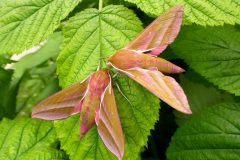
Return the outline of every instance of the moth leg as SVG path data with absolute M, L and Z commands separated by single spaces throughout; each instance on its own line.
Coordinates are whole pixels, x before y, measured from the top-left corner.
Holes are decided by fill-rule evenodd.
M 115 84 L 117 88 L 120 93 L 129 103 L 129 104 L 133 105 L 132 104 L 125 94 L 123 93 L 120 87 L 116 81 Z
M 116 78 L 119 74 L 119 72 L 116 72 L 112 77 L 112 78 Z

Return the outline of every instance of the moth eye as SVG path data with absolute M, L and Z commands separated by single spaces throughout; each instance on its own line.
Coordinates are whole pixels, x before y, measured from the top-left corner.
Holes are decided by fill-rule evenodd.
M 151 52 L 153 50 L 151 49 L 147 50 L 142 51 L 143 54 L 147 54 Z

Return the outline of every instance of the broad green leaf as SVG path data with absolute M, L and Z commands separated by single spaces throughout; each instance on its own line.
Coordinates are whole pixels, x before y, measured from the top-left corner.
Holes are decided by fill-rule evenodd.
M 115 89 L 115 94 L 120 118 L 125 139 L 125 152 L 124 159 L 129 160 L 134 160 L 138 158 L 141 148 L 147 144 L 148 137 L 150 134 L 150 130 L 154 128 L 154 125 L 158 118 L 158 112 L 159 108 L 158 99 L 142 87 L 131 80 L 125 76 L 123 77 L 119 77 L 114 83 L 119 85 Z M 104 145 L 97 132 L 96 127 L 92 128 L 83 138 L 81 141 L 79 138 L 79 115 L 75 115 L 67 119 L 59 121 L 55 121 L 55 125 L 57 132 L 59 138 L 61 142 L 61 148 L 65 150 L 70 156 L 71 160 L 85 159 L 94 160 L 117 159 Z M 121 88 L 121 94 L 118 89 L 118 88 Z
M 240 159 L 240 118 L 240 104 L 234 103 L 223 104 L 207 108 L 199 114 L 191 118 L 189 121 L 179 128 L 173 137 L 167 152 L 167 156 L 169 160 L 205 160 L 209 159 L 214 160 L 233 160 Z
M 125 46 L 142 28 L 141 23 L 135 15 L 131 11 L 126 8 L 122 6 L 117 6 L 111 5 L 104 8 L 100 12 L 96 9 L 86 9 L 70 19 L 63 28 L 63 32 L 64 40 L 59 57 L 57 62 L 58 64 L 57 69 L 59 76 L 61 86 L 66 86 L 78 81 L 83 80 L 87 76 L 94 71 L 96 71 L 98 66 L 104 67 L 105 65 L 106 58 L 117 50 Z
M 234 102 L 234 96 L 218 89 L 214 86 L 208 82 L 202 77 L 198 74 L 192 71 L 193 70 L 189 70 L 184 74 L 180 75 L 180 84 L 184 91 L 187 96 L 193 115 L 197 113 L 201 111 L 205 108 L 214 105 L 225 102 Z M 175 113 L 174 113 L 177 118 L 177 123 L 179 124 L 183 123 L 187 119 L 192 116 L 192 115 L 188 115 L 180 113 L 175 111 Z
M 187 62 L 195 71 L 199 73 L 203 76 L 209 81 L 215 84 L 221 89 L 225 90 L 236 95 L 240 95 L 240 44 L 240 33 L 232 27 L 227 26 L 223 27 L 211 27 L 205 28 L 193 26 L 194 27 L 187 27 L 183 28 L 179 36 L 173 45 L 172 45 L 174 53 Z
M 55 33 L 51 36 L 49 38 L 45 45 L 40 48 L 39 50 L 34 53 L 27 55 L 14 64 L 13 65 L 14 73 L 14 77 L 16 78 L 20 78 L 27 69 L 30 69 L 43 63 L 51 58 L 54 58 L 59 52 L 59 47 L 62 40 L 62 37 L 60 32 L 56 32 L 58 33 Z
M 61 21 L 66 17 L 81 0 L 43 0 L 45 1 L 39 0 L 2 0 L 0 4 L 0 54 L 9 53 L 7 54 L 19 53 L 35 45 L 44 40 L 59 26 Z
M 62 159 L 66 158 L 64 152 L 57 150 L 56 136 L 51 122 L 42 121 L 34 119 L 23 118 L 19 119 L 11 120 L 4 119 L 0 124 L 0 131 L 1 129 L 0 138 L 0 158 L 3 160 L 45 160 Z
M 162 0 L 164 1 L 158 0 L 124 0 L 135 4 L 138 6 L 136 7 L 138 7 L 146 13 L 152 16 L 158 16 L 165 11 L 172 7 L 176 5 L 183 5 L 185 9 L 184 10 L 185 14 L 184 18 L 184 22 L 188 24 L 195 23 L 201 25 L 223 25 L 224 23 L 231 24 L 240 23 L 240 2 L 236 1 L 228 0 L 209 0 L 205 1 L 197 0 Z

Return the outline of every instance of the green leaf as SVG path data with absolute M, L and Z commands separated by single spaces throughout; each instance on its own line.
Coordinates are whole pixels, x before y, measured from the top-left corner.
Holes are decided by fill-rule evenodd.
M 44 64 L 47 66 L 36 67 L 29 70 L 24 74 L 20 82 L 19 88 L 18 90 L 17 101 L 16 112 L 17 112 L 19 116 L 28 115 L 28 117 L 31 113 L 31 109 L 41 100 L 59 90 L 58 81 L 55 72 L 56 67 L 54 66 L 56 65 L 51 62 L 50 63 L 44 62 L 48 64 Z
M 56 136 L 51 122 L 42 121 L 34 119 L 22 118 L 20 119 L 10 120 L 4 119 L 0 124 L 0 131 L 1 129 L 0 138 L 0 155 L 1 159 L 8 160 L 42 160 L 63 159 L 67 156 L 61 151 L 57 150 Z
M 225 102 L 232 102 L 234 101 L 234 97 L 232 95 L 218 89 L 209 83 L 202 77 L 191 70 L 190 70 L 185 73 L 187 74 L 181 74 L 180 77 L 180 84 L 184 90 L 188 98 L 193 113 L 197 113 L 201 111 L 204 107 L 213 106 L 213 105 Z
M 233 104 L 223 104 L 207 108 L 199 114 L 195 116 L 190 120 L 178 129 L 173 137 L 167 152 L 167 156 L 169 160 L 204 160 L 208 159 L 215 160 L 234 160 L 240 158 L 240 146 L 239 148 L 240 140 L 240 104 L 235 103 Z
M 0 53 L 0 67 L 3 67 L 4 69 L 4 65 L 5 65 L 9 63 L 13 62 L 10 58 L 10 56 L 8 55 L 1 55 Z
M 107 149 L 104 145 L 98 134 L 96 127 L 94 127 L 88 131 L 80 141 L 79 114 L 75 115 L 74 115 L 69 118 L 65 120 L 57 121 L 55 121 L 55 126 L 57 133 L 59 140 L 60 138 L 61 144 L 61 148 L 67 152 L 70 156 L 70 159 L 73 160 L 85 159 L 92 160 L 103 160 L 107 158 L 107 159 L 112 160 L 110 159 L 115 159 L 113 155 Z
M 0 119 L 4 118 L 2 117 L 13 118 L 15 115 L 15 111 L 16 95 L 15 91 L 17 90 L 17 86 L 11 86 L 12 70 L 6 70 L 0 67 L 0 95 L 1 99 L 0 106 Z
M 19 116 L 26 116 L 26 115 L 30 116 L 32 108 L 41 100 L 54 93 L 59 90 L 58 83 L 56 77 L 46 78 L 44 78 L 38 75 L 34 75 L 32 78 L 32 75 L 26 74 L 25 74 L 19 86 L 17 97 L 17 101 L 16 112 L 19 113 Z
M 173 45 L 173 49 L 176 54 L 181 58 L 185 60 L 195 71 L 199 73 L 203 76 L 209 81 L 217 85 L 221 89 L 225 90 L 236 95 L 240 95 L 240 44 L 240 32 L 236 31 L 233 27 L 213 27 L 205 28 L 199 27 L 193 26 L 195 27 L 187 27 L 183 28 L 179 36 Z
M 86 9 L 70 19 L 63 28 L 63 32 L 64 40 L 60 54 L 57 62 L 58 64 L 57 69 L 59 76 L 61 86 L 66 86 L 78 81 L 82 80 L 91 73 L 97 70 L 98 65 L 104 67 L 106 58 L 117 50 L 125 46 L 129 40 L 133 38 L 142 28 L 141 23 L 138 19 L 133 12 L 122 6 L 117 6 L 111 5 L 104 8 L 100 12 L 96 9 Z
M 187 96 L 193 115 L 203 110 L 204 108 L 212 106 L 220 103 L 227 102 L 234 102 L 235 99 L 234 96 L 226 92 L 220 90 L 208 82 L 202 77 L 198 74 L 192 71 L 193 70 L 188 70 L 185 74 L 181 74 L 180 77 L 180 84 L 184 91 Z M 179 124 L 183 123 L 187 119 L 191 117 L 192 115 L 188 115 L 175 111 L 174 112 L 174 113 L 177 118 L 177 123 Z
M 17 63 L 13 64 L 14 73 L 14 77 L 16 78 L 20 78 L 27 69 L 30 69 L 43 63 L 51 58 L 55 57 L 59 52 L 59 47 L 62 40 L 62 37 L 60 32 L 56 32 L 58 33 L 55 33 L 51 36 L 49 38 L 45 45 L 40 48 L 39 50 L 34 53 L 27 55 L 20 59 Z
M 73 0 L 69 1 L 63 0 L 44 0 L 46 1 L 38 0 L 2 0 L 0 4 L 0 54 L 7 53 L 11 54 L 15 53 L 19 53 L 23 51 L 28 48 L 30 48 L 35 45 L 44 40 L 59 26 L 61 21 L 66 17 L 81 0 Z
M 14 72 L 14 78 L 17 80 L 22 79 L 18 82 L 20 82 L 18 91 L 17 96 L 16 113 L 20 116 L 30 116 L 32 107 L 33 107 L 41 100 L 45 98 L 51 94 L 59 90 L 58 81 L 55 73 L 56 69 L 56 65 L 54 64 L 54 60 L 59 51 L 59 47 L 62 38 L 60 33 L 54 33 L 49 39 L 45 45 L 36 52 L 26 56 L 21 59 L 17 63 L 13 64 Z
M 219 0 L 209 0 L 205 1 L 197 0 L 166 0 L 162 1 L 156 0 L 124 0 L 135 4 L 139 7 L 139 8 L 149 15 L 154 16 L 158 16 L 165 11 L 169 9 L 169 8 L 179 4 L 184 6 L 184 22 L 188 24 L 195 23 L 201 25 L 223 25 L 224 23 L 231 24 L 240 23 L 240 2 L 236 1 L 226 0 L 217 1 Z
M 141 148 L 147 144 L 148 137 L 150 134 L 150 130 L 154 128 L 154 125 L 158 118 L 159 103 L 158 99 L 142 87 L 126 77 L 127 76 L 117 77 L 119 78 L 115 81 L 121 89 L 121 94 L 116 87 L 115 90 L 115 94 L 124 136 L 125 138 L 125 152 L 124 159 L 129 160 L 134 160 L 138 158 Z M 65 150 L 70 156 L 71 160 L 85 159 L 94 160 L 116 159 L 114 155 L 110 153 L 104 145 L 97 132 L 96 126 L 94 127 L 84 136 L 82 140 L 79 139 L 79 115 L 75 115 L 65 120 L 55 121 L 55 125 L 57 132 L 59 138 L 61 142 L 61 148 Z

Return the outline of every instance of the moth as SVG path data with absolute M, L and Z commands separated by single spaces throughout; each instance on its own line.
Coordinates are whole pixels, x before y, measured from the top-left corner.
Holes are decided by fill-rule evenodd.
M 175 6 L 168 11 L 163 14 L 156 19 L 148 26 L 124 48 L 119 50 L 108 59 L 108 64 L 110 65 L 119 71 L 125 74 L 140 84 L 162 100 L 177 110 L 184 113 L 188 114 L 192 113 L 189 106 L 188 102 L 183 90 L 177 82 L 171 77 L 163 74 L 181 73 L 185 70 L 177 66 L 168 61 L 157 56 L 165 50 L 168 45 L 174 41 L 180 30 L 181 25 L 182 21 L 183 11 L 183 6 Z
M 163 74 L 180 73 L 184 71 L 183 69 L 161 58 L 157 57 L 169 44 L 173 42 L 180 30 L 182 20 L 183 10 L 183 6 L 175 6 L 157 18 L 124 48 L 119 50 L 114 54 L 108 58 L 107 63 L 108 65 L 125 74 L 146 88 L 151 92 L 174 108 L 184 113 L 191 114 L 191 111 L 186 97 L 180 85 L 171 77 Z M 124 154 L 124 137 L 118 112 L 113 90 L 111 77 L 108 69 L 101 69 L 91 74 L 84 80 L 67 87 L 62 90 L 43 100 L 34 107 L 32 111 L 32 117 L 47 120 L 53 120 L 64 119 L 74 114 L 80 113 L 80 138 L 82 138 L 91 127 L 96 124 L 98 132 L 104 144 L 119 160 L 123 158 Z
M 95 72 L 90 75 L 84 80 L 67 87 L 60 91 L 45 99 L 39 103 L 33 108 L 32 113 L 32 118 L 38 118 L 46 120 L 53 120 L 64 119 L 74 114 L 80 113 L 80 138 L 82 138 L 86 132 L 96 124 L 97 126 L 98 132 L 104 143 L 109 150 L 120 159 L 123 157 L 124 151 L 124 140 L 120 121 L 114 96 L 111 79 L 108 69 L 101 69 Z

